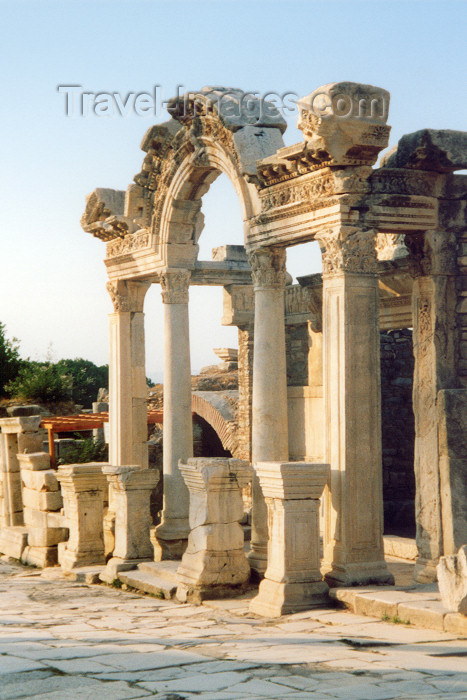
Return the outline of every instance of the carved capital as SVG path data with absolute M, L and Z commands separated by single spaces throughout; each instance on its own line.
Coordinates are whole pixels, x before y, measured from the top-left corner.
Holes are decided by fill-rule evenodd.
M 436 275 L 449 275 L 456 274 L 457 264 L 457 243 L 455 234 L 447 231 L 439 231 L 433 230 L 423 233 L 406 235 L 405 244 L 409 251 L 408 263 L 410 272 L 413 277 Z
M 377 274 L 378 267 L 375 243 L 375 231 L 369 230 L 341 229 L 333 229 L 320 233 L 317 237 L 321 248 L 323 267 L 323 276 L 330 276 L 346 272 L 360 274 Z
M 178 269 L 167 270 L 160 275 L 162 299 L 164 304 L 188 304 L 189 298 L 190 273 L 188 270 Z
M 125 280 L 108 281 L 106 287 L 111 298 L 115 312 L 142 312 L 144 305 L 144 299 L 147 291 L 152 284 L 149 282 L 140 282 Z
M 268 288 L 284 288 L 286 283 L 286 253 L 285 249 L 272 247 L 265 249 L 260 249 L 249 254 L 249 261 L 251 266 L 253 282 L 255 289 Z

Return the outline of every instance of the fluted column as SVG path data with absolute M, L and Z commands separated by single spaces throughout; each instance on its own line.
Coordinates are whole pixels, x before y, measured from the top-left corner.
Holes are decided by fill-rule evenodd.
M 163 434 L 163 506 L 162 521 L 156 530 L 159 546 L 155 554 L 157 560 L 168 559 L 180 559 L 186 547 L 190 528 L 188 520 L 189 506 L 189 493 L 178 466 L 179 459 L 185 461 L 193 455 L 192 415 L 191 402 L 191 376 L 188 307 L 190 272 L 182 269 L 169 269 L 161 275 L 162 298 L 164 305 L 164 411 Z
M 249 256 L 251 266 L 255 295 L 252 419 L 252 464 L 265 461 L 288 461 L 287 392 L 285 338 L 284 313 L 284 291 L 286 279 L 286 253 L 284 249 L 274 248 L 257 250 Z M 264 574 L 267 564 L 268 523 L 267 508 L 257 476 L 254 472 L 252 484 L 252 526 L 251 549 L 249 556 L 250 565 L 260 575 Z
M 115 466 L 132 464 L 148 467 L 147 430 L 147 391 L 145 367 L 145 347 L 143 306 L 145 295 L 150 286 L 150 282 L 140 282 L 119 280 L 108 282 L 107 287 L 114 306 L 114 313 L 109 315 L 110 347 L 109 376 L 109 415 L 110 429 L 109 462 Z
M 377 265 L 373 232 L 344 225 L 324 231 L 318 236 L 323 256 L 323 312 L 326 449 L 325 459 L 331 466 L 330 484 L 325 493 L 324 564 L 326 579 L 330 585 L 354 585 L 370 583 L 391 583 L 394 579 L 385 565 L 383 547 L 383 503 L 382 498 L 379 304 Z

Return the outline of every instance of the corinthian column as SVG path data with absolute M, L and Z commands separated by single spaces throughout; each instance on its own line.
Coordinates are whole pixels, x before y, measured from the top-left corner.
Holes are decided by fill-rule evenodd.
M 354 585 L 370 583 L 393 583 L 393 578 L 385 565 L 383 547 L 383 503 L 382 498 L 379 309 L 377 266 L 373 231 L 363 231 L 351 227 L 341 226 L 318 235 L 323 257 L 323 311 L 326 460 L 331 466 L 330 484 L 325 493 L 324 567 L 329 585 Z
M 181 559 L 186 547 L 190 529 L 188 520 L 189 506 L 189 493 L 178 466 L 179 459 L 185 463 L 193 454 L 191 394 L 191 378 L 188 307 L 190 271 L 178 269 L 169 269 L 161 275 L 162 298 L 164 305 L 164 411 L 163 434 L 163 487 L 164 491 L 162 521 L 156 530 L 159 549 L 156 548 L 156 559 Z
M 255 309 L 253 373 L 252 426 L 252 464 L 265 461 L 288 461 L 287 391 L 284 314 L 284 290 L 286 278 L 286 253 L 284 249 L 275 248 L 257 250 L 249 256 L 255 292 Z M 264 574 L 267 564 L 268 523 L 267 508 L 258 478 L 255 471 L 252 483 L 252 525 L 251 550 L 248 557 L 251 567 L 260 575 Z
M 110 347 L 109 376 L 109 411 L 110 429 L 109 462 L 114 466 L 131 464 L 148 467 L 147 432 L 147 392 L 145 366 L 145 347 L 143 306 L 146 292 L 150 286 L 150 282 L 141 282 L 118 280 L 108 282 L 107 287 L 114 306 L 114 313 L 109 315 Z

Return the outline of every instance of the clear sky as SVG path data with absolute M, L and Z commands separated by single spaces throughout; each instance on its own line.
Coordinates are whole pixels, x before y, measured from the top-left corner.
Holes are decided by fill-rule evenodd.
M 466 2 L 418 0 L 319 1 L 229 0 L 149 1 L 135 0 L 0 1 L 1 123 L 0 180 L 0 232 L 1 240 L 0 319 L 21 342 L 21 353 L 31 359 L 83 357 L 100 364 L 108 362 L 107 315 L 112 309 L 105 287 L 104 244 L 81 230 L 79 222 L 87 194 L 96 187 L 126 188 L 142 165 L 141 138 L 151 124 L 167 119 L 166 113 L 107 117 L 66 117 L 64 95 L 57 92 L 57 85 L 79 84 L 88 92 L 152 92 L 156 84 L 166 100 L 181 85 L 193 91 L 205 85 L 227 85 L 263 93 L 293 91 L 302 97 L 324 83 L 345 80 L 368 83 L 390 90 L 391 146 L 404 134 L 425 127 L 465 130 L 467 109 L 466 60 Z M 236 345 L 236 332 L 221 326 L 221 289 L 197 288 L 191 291 L 190 315 L 193 371 L 217 361 L 211 347 Z M 243 242 L 239 206 L 229 181 L 223 175 L 204 198 L 206 226 L 201 238 L 202 259 L 209 259 L 212 246 Z M 146 302 L 148 374 L 157 380 L 162 369 L 162 306 L 158 289 L 153 285 Z M 314 244 L 291 250 L 287 259 L 294 276 L 321 269 Z M 301 140 L 293 114 L 284 138 L 287 145 Z

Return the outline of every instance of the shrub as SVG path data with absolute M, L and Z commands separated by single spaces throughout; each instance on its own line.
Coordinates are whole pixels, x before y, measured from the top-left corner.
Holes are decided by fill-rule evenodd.
M 30 400 L 46 403 L 51 403 L 70 400 L 71 396 L 71 391 L 70 382 L 67 377 L 61 374 L 56 365 L 49 362 L 42 363 L 36 362 L 28 362 L 22 366 L 16 378 L 8 384 L 6 388 L 12 397 L 21 399 Z
M 61 459 L 57 462 L 60 464 L 73 464 L 93 462 L 106 462 L 108 458 L 108 447 L 105 443 L 98 442 L 93 438 L 89 438 L 81 441 L 76 447 L 68 449 L 67 452 L 66 459 Z

